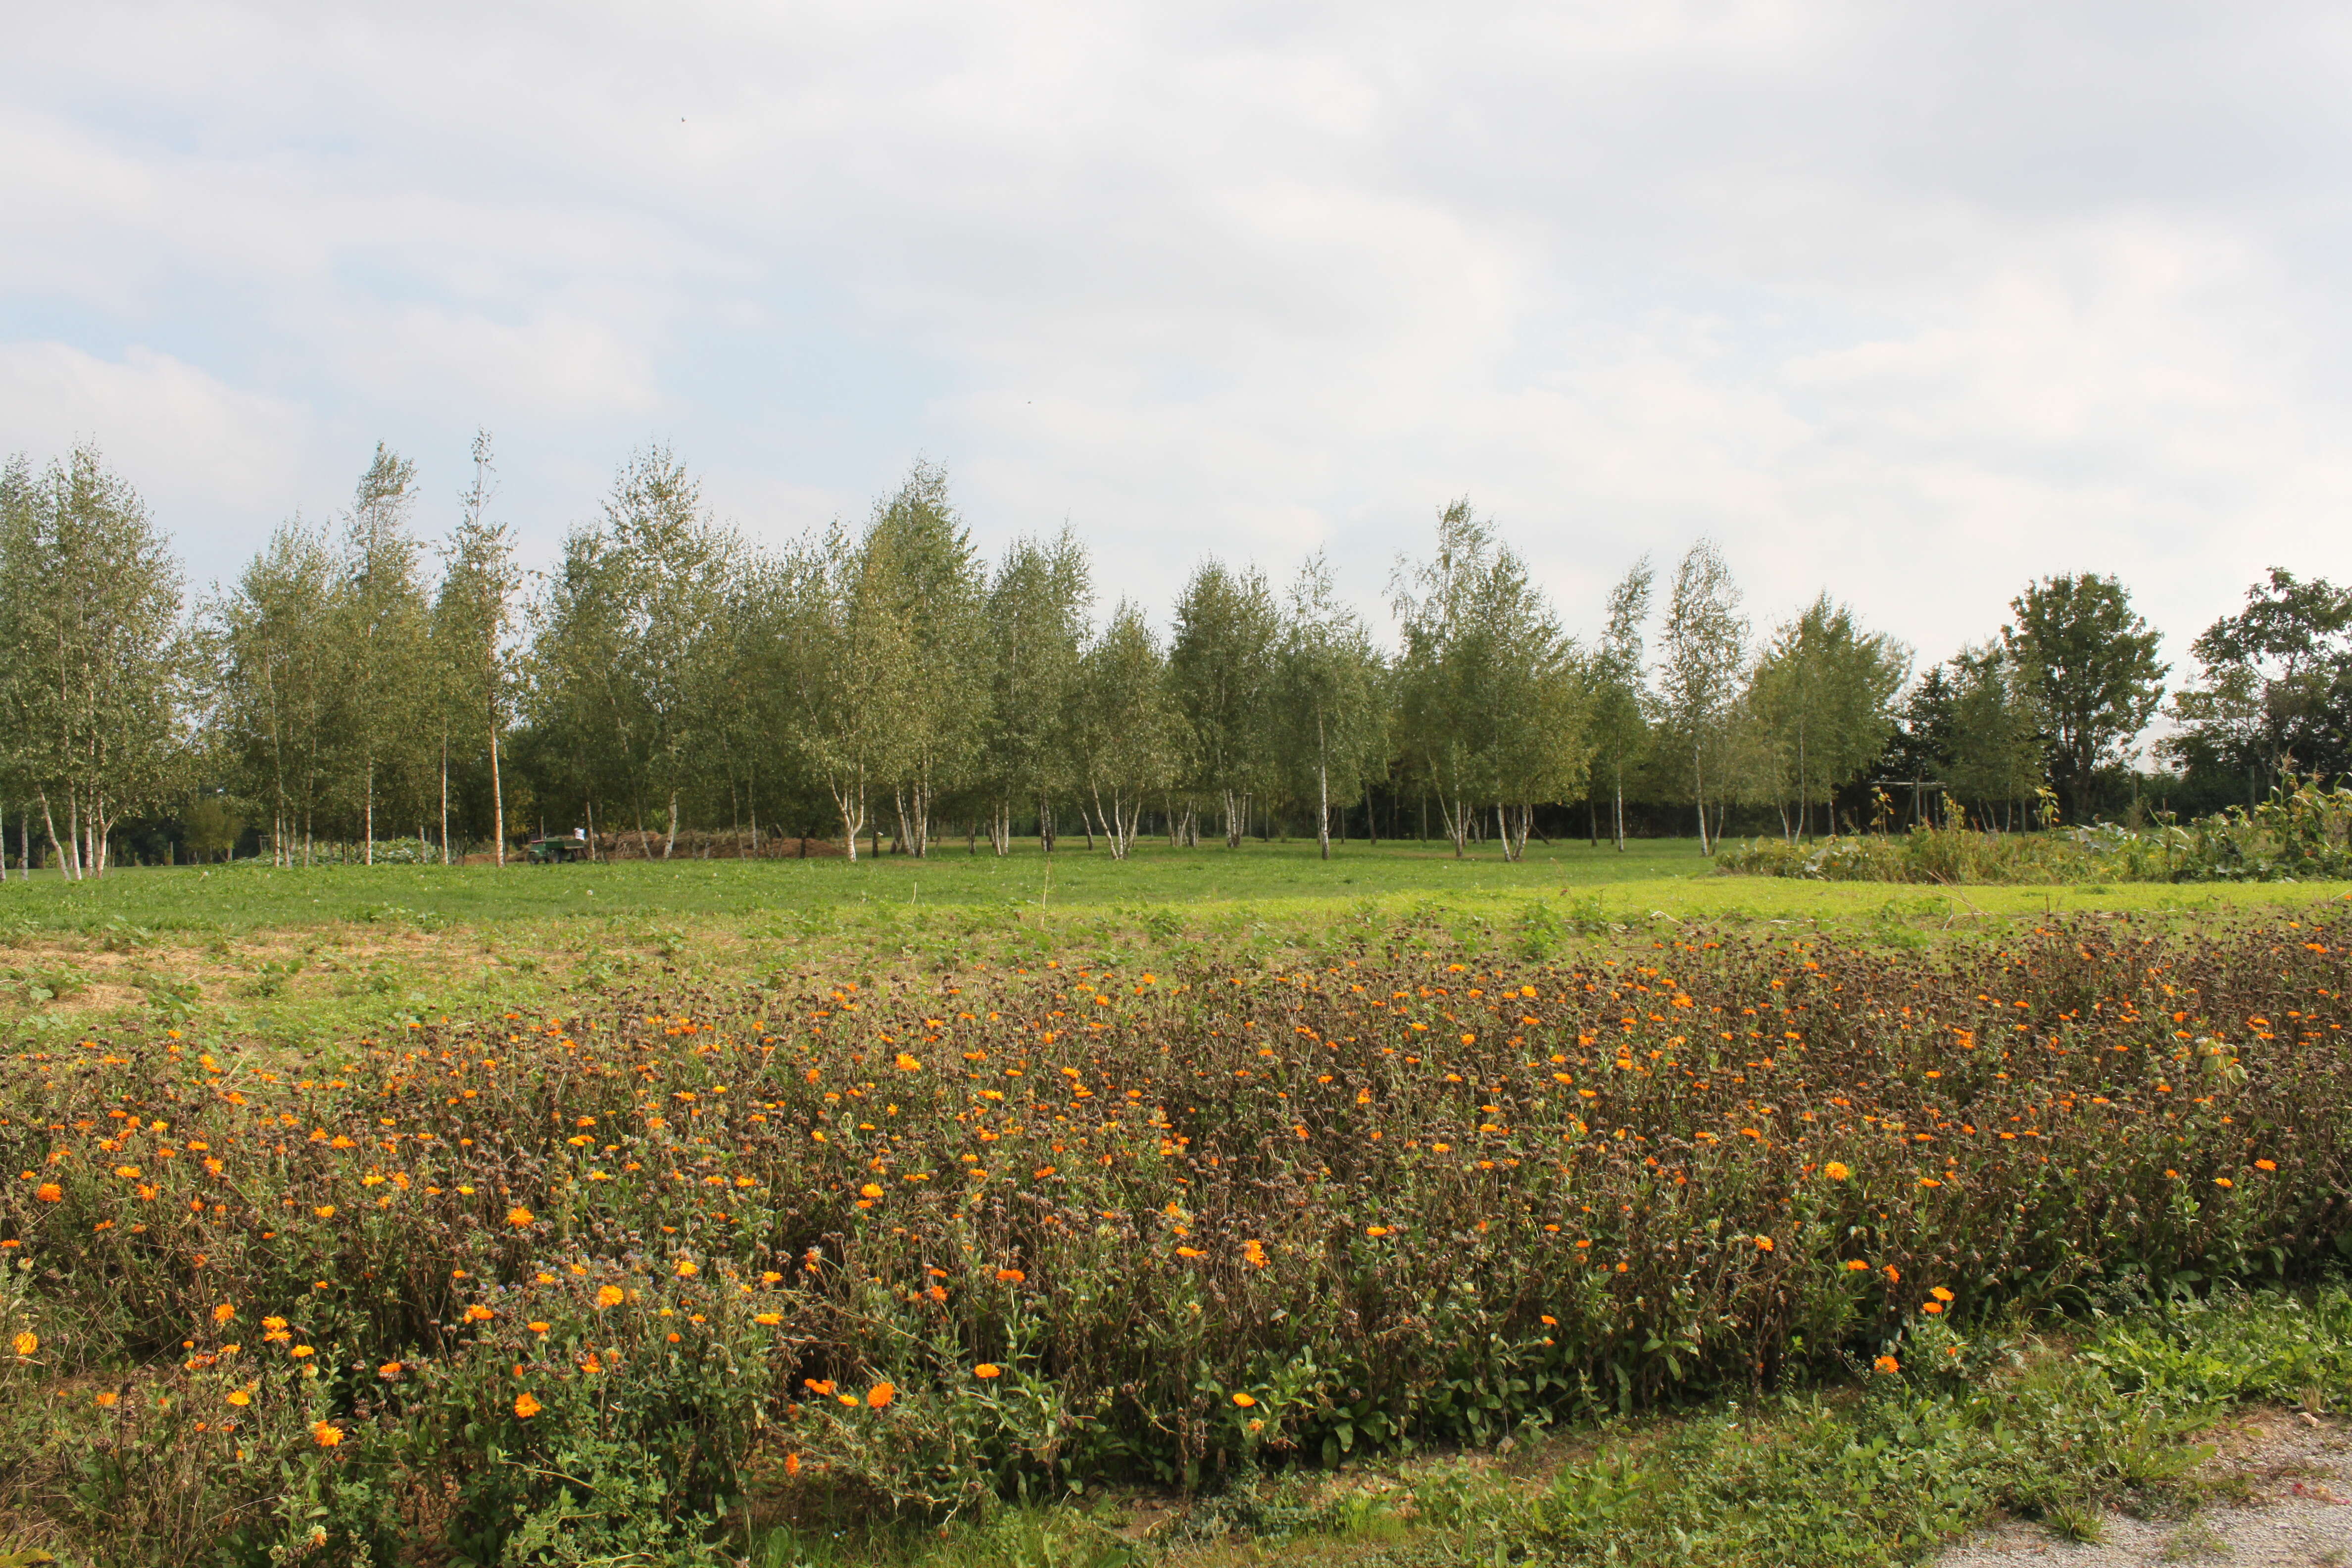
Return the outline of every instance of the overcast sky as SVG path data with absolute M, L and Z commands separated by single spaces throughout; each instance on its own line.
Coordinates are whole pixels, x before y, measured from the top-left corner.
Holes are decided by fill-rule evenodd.
M 1398 5 L 472 5 L 18 4 L 0 58 L 0 448 L 45 456 L 93 437 L 146 495 L 201 586 L 231 575 L 281 519 L 334 513 L 379 438 L 420 463 L 427 532 L 446 526 L 478 425 L 496 435 L 507 515 L 541 565 L 635 446 L 660 440 L 702 475 L 719 516 L 771 541 L 865 510 L 922 453 L 944 464 L 982 549 L 1067 521 L 1094 546 L 1100 590 L 1163 608 L 1202 552 L 1256 561 L 1279 581 L 1321 547 L 1367 608 L 1446 500 L 1466 493 L 1530 559 L 1573 626 L 1592 626 L 1606 585 L 1642 552 L 1669 564 L 1698 535 L 1720 540 L 1761 625 L 1824 586 L 1933 658 L 1993 631 L 2029 576 L 2083 569 L 2119 573 L 2178 653 L 2267 565 L 2350 577 L 2346 194 L 2352 11 L 2259 3 Z

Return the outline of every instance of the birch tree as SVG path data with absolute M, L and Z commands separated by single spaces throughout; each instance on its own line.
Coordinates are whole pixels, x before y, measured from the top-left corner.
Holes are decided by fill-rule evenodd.
M 1794 843 L 1809 834 L 1811 805 L 1832 802 L 1834 788 L 1882 753 L 1896 722 L 1892 703 L 1908 674 L 1908 650 L 1889 637 L 1860 629 L 1849 606 L 1832 604 L 1824 592 L 1791 620 L 1776 628 L 1751 677 L 1750 700 L 1759 727 L 1768 794 L 1780 812 L 1785 837 Z
M 389 785 L 400 805 L 422 805 L 425 740 L 435 732 L 433 672 L 427 639 L 428 609 L 420 570 L 421 546 L 408 529 L 415 500 L 415 466 L 380 443 L 355 491 L 345 531 L 343 582 L 337 600 L 342 734 L 355 758 L 364 862 L 373 864 L 379 801 Z
M 124 815 L 161 805 L 174 790 L 187 740 L 189 645 L 181 622 L 182 587 L 179 566 L 132 488 L 85 444 L 34 480 L 14 469 L 0 540 L 0 579 L 13 585 L 5 626 L 5 728 L 16 765 L 69 879 L 103 876 L 111 861 L 110 833 Z
M 296 518 L 278 529 L 226 595 L 205 612 L 208 645 L 215 652 L 213 711 L 217 738 L 249 797 L 268 803 L 272 864 L 289 867 L 312 857 L 318 812 L 328 797 L 332 754 L 330 733 L 341 700 L 334 637 L 341 585 L 335 555 L 326 536 Z
M 444 549 L 444 574 L 433 609 L 431 636 L 442 685 L 440 794 L 442 854 L 446 864 L 449 858 L 449 758 L 453 742 L 469 752 L 478 739 L 486 752 L 490 786 L 493 850 L 497 865 L 505 864 L 506 818 L 501 749 L 514 677 L 507 641 L 512 628 L 513 601 L 521 581 L 509 529 L 488 518 L 495 473 L 489 435 L 482 430 L 473 438 L 473 482 L 461 500 L 461 515 Z
M 1251 797 L 1265 782 L 1269 747 L 1268 715 L 1280 637 L 1279 613 L 1263 575 L 1254 569 L 1235 570 L 1211 557 L 1194 571 L 1177 604 L 1170 658 L 1171 689 L 1188 731 L 1186 785 L 1222 802 L 1227 848 L 1239 848 L 1247 822 Z
M 1437 800 L 1446 832 L 1460 858 L 1477 826 L 1473 815 L 1492 809 L 1506 859 L 1521 858 L 1536 803 L 1572 797 L 1590 757 L 1585 706 L 1577 689 L 1574 652 L 1547 600 L 1534 588 L 1523 559 L 1500 542 L 1490 522 L 1477 518 L 1465 497 L 1441 511 L 1436 544 L 1429 560 L 1411 568 L 1401 562 L 1391 585 L 1391 603 L 1402 628 L 1396 679 L 1399 733 L 1409 775 Z
M 1024 539 L 1011 546 L 990 584 L 983 612 L 991 693 L 987 745 L 992 846 L 998 856 L 1009 853 L 1014 810 L 1036 810 L 1041 849 L 1051 853 L 1056 802 L 1075 783 L 1066 740 L 1070 709 L 1077 689 L 1091 595 L 1089 564 L 1083 548 L 1066 529 L 1053 540 Z
M 1179 763 L 1181 723 L 1170 695 L 1167 660 L 1137 607 L 1123 600 L 1084 654 L 1072 729 L 1089 805 L 1115 860 L 1131 855 L 1148 796 L 1168 785 Z
M 1619 852 L 1624 852 L 1624 781 L 1629 764 L 1637 764 L 1648 735 L 1643 676 L 1644 632 L 1652 603 L 1654 572 L 1647 556 L 1643 556 L 1610 592 L 1603 632 L 1586 666 L 1591 695 L 1591 721 L 1598 764 L 1608 771 L 1612 800 L 1612 840 Z M 1597 845 L 1597 822 L 1591 837 Z
M 643 847 L 643 765 L 639 746 L 643 720 L 623 678 L 623 654 L 630 636 L 625 585 L 627 565 L 613 540 L 598 528 L 583 525 L 568 532 L 558 562 L 529 609 L 532 636 L 522 666 L 522 695 L 530 747 L 543 789 L 562 798 L 578 799 L 588 819 L 592 845 L 601 843 L 602 830 L 621 826 L 611 816 L 615 806 L 634 808 Z
M 708 518 L 698 483 L 667 447 L 641 449 L 621 467 L 595 524 L 573 530 L 539 612 L 534 678 L 538 710 L 562 728 L 577 773 L 628 804 L 641 853 L 653 857 L 646 814 L 649 805 L 666 820 L 661 858 L 674 855 L 685 795 L 709 768 L 727 641 L 719 632 L 740 546 L 734 535 Z
M 25 595 L 0 591 L 0 807 L 16 806 L 20 813 L 34 791 L 30 782 L 31 667 L 21 655 L 32 629 L 23 619 Z M 28 458 L 19 453 L 0 465 L 0 582 L 16 583 L 18 565 L 34 560 L 36 478 Z M 30 841 L 25 817 L 17 816 L 21 875 L 29 880 L 31 870 Z M 5 881 L 7 822 L 0 810 L 0 881 Z
M 2018 661 L 1999 643 L 1965 647 L 1951 660 L 1947 736 L 1933 772 L 1950 794 L 1987 810 L 1995 805 L 2024 805 L 2042 787 L 2046 776 L 2045 721 L 2031 681 Z
M 965 528 L 951 505 L 944 469 L 919 460 L 897 492 L 877 505 L 859 552 L 854 609 L 881 707 L 877 752 L 897 816 L 898 842 L 913 857 L 927 856 L 937 801 L 973 773 L 987 730 L 989 689 L 982 642 L 986 580 Z
M 1703 540 L 1694 544 L 1678 565 L 1667 606 L 1658 680 L 1660 709 L 1690 761 L 1689 782 L 1703 855 L 1713 853 L 1714 837 L 1707 815 L 1710 754 L 1724 751 L 1740 692 L 1739 679 L 1747 659 L 1748 622 L 1738 608 L 1741 596 L 1714 542 Z
M 1319 552 L 1306 562 L 1292 587 L 1276 680 L 1276 703 L 1288 772 L 1301 795 L 1315 801 L 1318 842 L 1322 858 L 1330 858 L 1330 815 L 1362 799 L 1365 781 L 1385 760 L 1387 733 L 1382 661 L 1361 618 L 1338 600 L 1328 562 Z

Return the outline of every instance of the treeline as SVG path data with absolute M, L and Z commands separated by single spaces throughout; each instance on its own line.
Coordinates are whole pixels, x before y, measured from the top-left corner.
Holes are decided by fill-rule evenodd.
M 1122 858 L 1148 834 L 1181 846 L 1282 830 L 1320 838 L 1435 836 L 1518 858 L 1538 830 L 1623 840 L 1630 821 L 1717 838 L 1763 824 L 1789 838 L 1868 828 L 1913 811 L 2018 829 L 2105 806 L 2164 691 L 2157 637 L 2114 577 L 2052 577 L 2026 587 L 1994 636 L 1914 678 L 1908 648 L 1826 595 L 1759 634 L 1722 555 L 1703 541 L 1663 576 L 1634 562 L 1589 637 L 1572 637 L 1518 554 L 1464 500 L 1443 510 L 1425 556 L 1397 563 L 1385 637 L 1340 600 L 1319 555 L 1279 588 L 1255 568 L 1204 560 L 1160 628 L 1132 602 L 1097 605 L 1087 551 L 1066 529 L 981 558 L 939 468 L 920 463 L 866 519 L 769 548 L 715 520 L 686 467 L 659 447 L 633 455 L 549 573 L 527 580 L 495 509 L 494 456 L 486 435 L 443 539 L 420 537 L 415 467 L 380 447 L 340 514 L 283 524 L 236 580 L 191 603 L 166 540 L 130 485 L 86 447 L 40 469 L 18 457 L 0 479 L 0 838 L 14 827 L 11 862 L 98 875 L 117 859 L 262 854 L 279 863 L 504 853 L 528 830 L 585 831 L 591 844 L 663 858 L 686 841 L 740 854 L 822 837 L 849 853 L 928 854 L 944 834 L 1007 852 L 1017 837 L 1080 832 Z M 2277 571 L 2193 645 L 2202 677 L 2174 696 L 2163 788 L 2255 793 L 2291 771 L 2339 771 L 2352 730 L 2352 595 Z

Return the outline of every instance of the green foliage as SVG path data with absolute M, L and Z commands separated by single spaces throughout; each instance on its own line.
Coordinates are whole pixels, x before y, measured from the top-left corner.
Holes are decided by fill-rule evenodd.
M 181 815 L 190 858 L 199 861 L 223 860 L 233 848 L 245 826 L 241 818 L 218 796 L 206 796 L 198 800 Z
M 1894 726 L 1891 702 L 1906 679 L 1909 652 L 1887 636 L 1862 631 L 1848 606 L 1833 605 L 1825 593 L 1776 633 L 1749 676 L 1749 719 L 1762 730 L 1767 765 L 1764 794 L 1780 808 L 1792 837 L 1806 832 L 1811 805 L 1830 802 L 1835 788 L 1880 754 Z
M 2161 637 L 2132 608 L 2128 594 L 2116 577 L 2087 574 L 2046 578 L 2029 586 L 2011 605 L 2015 623 L 2003 628 L 2004 649 L 2014 658 L 2049 730 L 2053 775 L 2073 820 L 2084 819 L 2092 774 L 2142 730 L 2156 710 L 2167 666 L 2157 657 Z
M 1678 565 L 1666 608 L 1657 698 L 1663 729 L 1668 732 L 1677 769 L 1687 760 L 1688 797 L 1696 808 L 1702 850 L 1711 849 L 1714 837 L 1707 816 L 1710 780 L 1720 797 L 1728 763 L 1738 680 L 1748 658 L 1748 622 L 1739 608 L 1740 594 L 1720 551 L 1710 539 L 1695 543 Z
M 1466 853 L 1475 817 L 1493 811 L 1506 859 L 1523 856 L 1534 803 L 1573 798 L 1582 793 L 1591 749 L 1585 724 L 1588 690 L 1573 647 L 1522 557 L 1500 542 L 1491 522 L 1478 518 L 1465 497 L 1441 512 L 1436 544 L 1429 560 L 1399 573 L 1391 591 L 1402 634 L 1395 675 L 1397 728 L 1406 778 L 1435 798 L 1457 856 Z
M 1124 861 L 1134 848 L 1147 799 L 1174 784 L 1183 759 L 1183 723 L 1168 693 L 1168 662 L 1137 607 L 1124 601 L 1083 653 L 1068 725 L 1077 777 L 1085 791 L 1081 803 L 1104 833 L 1111 858 Z
M 1169 656 L 1169 685 L 1190 731 L 1184 788 L 1219 808 L 1228 848 L 1239 847 L 1244 831 L 1247 798 L 1273 783 L 1272 698 L 1281 631 L 1277 606 L 1261 572 L 1252 569 L 1235 570 L 1211 557 L 1196 569 L 1176 605 Z
M 2352 710 L 2352 594 L 2322 579 L 2300 580 L 2292 573 L 2276 567 L 2249 591 L 2244 610 L 2214 621 L 2190 647 L 2201 668 L 2201 683 L 2175 692 L 2172 710 L 2181 727 L 2160 746 L 2187 769 L 2242 775 L 2251 790 L 2294 771 L 2334 774 L 2351 765 L 2346 718 Z
M 109 866 L 111 832 L 123 816 L 155 808 L 180 793 L 180 771 L 186 762 L 194 654 L 181 619 L 182 570 L 137 493 L 86 444 L 36 479 L 21 458 L 0 470 L 0 580 L 26 586 L 0 603 L 0 787 L 21 802 L 37 799 L 70 875 L 102 875 Z
M 2162 817 L 2148 830 L 2136 832 L 2114 826 L 2011 835 L 1970 829 L 1956 807 L 1942 826 L 1917 826 L 1902 835 L 1858 835 L 1804 845 L 1760 840 L 1720 857 L 1727 872 L 1834 881 L 1931 882 L 1944 885 L 2131 881 L 2190 882 L 2286 882 L 2341 879 L 2352 875 L 2352 786 L 2327 788 L 2313 778 L 2275 787 L 2269 800 L 2251 809 L 2234 806 L 2184 826 Z

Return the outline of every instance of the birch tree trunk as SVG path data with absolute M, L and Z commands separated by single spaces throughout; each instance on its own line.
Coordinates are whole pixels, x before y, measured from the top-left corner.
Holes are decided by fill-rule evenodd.
M 865 826 L 864 791 L 852 783 L 831 788 L 844 828 L 844 844 L 847 858 L 854 864 L 857 858 L 857 839 Z
M 494 864 L 503 867 L 506 834 L 503 812 L 502 781 L 500 764 L 499 728 L 494 719 L 489 731 L 491 776 L 493 790 Z M 593 823 L 592 801 L 589 811 L 593 859 Z
M 1329 826 L 1330 813 L 1328 774 L 1328 766 L 1318 764 L 1318 821 L 1319 847 L 1321 858 L 1328 861 L 1331 855 Z
M 59 847 L 60 869 L 67 880 L 81 880 L 79 830 L 73 796 L 68 794 L 68 834 L 62 841 L 58 839 L 53 820 L 48 823 L 51 838 Z M 44 799 L 45 816 L 48 809 L 45 795 Z
M 1704 795 L 1701 755 L 1698 746 L 1694 745 L 1694 790 L 1702 855 L 1709 855 L 1708 826 Z

